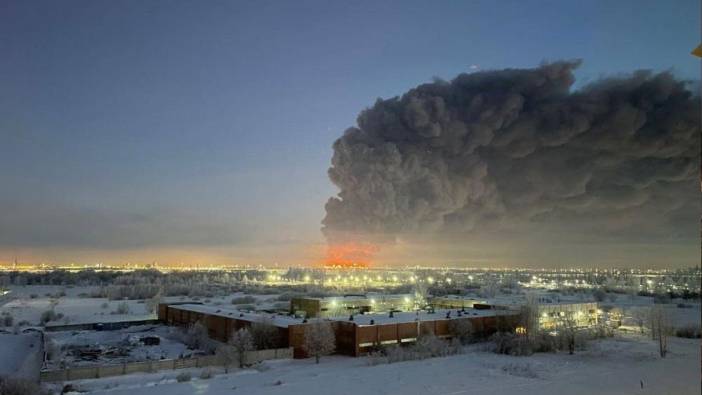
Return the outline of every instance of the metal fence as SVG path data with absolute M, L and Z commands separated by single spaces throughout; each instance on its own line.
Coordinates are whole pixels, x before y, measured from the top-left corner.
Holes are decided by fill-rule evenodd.
M 44 370 L 40 372 L 40 381 L 49 382 L 99 378 L 123 375 L 134 373 L 150 373 L 162 370 L 171 370 L 189 368 L 195 368 L 211 366 L 223 366 L 221 359 L 214 355 L 187 358 L 171 359 L 137 362 L 130 362 L 118 364 L 110 364 L 52 370 Z M 246 353 L 245 364 L 254 364 L 265 360 L 280 359 L 288 359 L 293 357 L 293 347 L 285 348 L 250 351 Z

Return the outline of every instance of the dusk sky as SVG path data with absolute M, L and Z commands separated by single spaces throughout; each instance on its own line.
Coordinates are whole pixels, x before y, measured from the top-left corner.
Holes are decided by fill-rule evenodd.
M 700 42 L 699 1 L 541 1 L 538 6 L 521 1 L 358 1 L 354 2 L 266 1 L 63 1 L 3 1 L 0 6 L 0 261 L 67 263 L 182 262 L 190 263 L 304 265 L 318 263 L 327 243 L 320 229 L 327 200 L 340 191 L 328 177 L 334 143 L 377 98 L 389 99 L 437 77 L 449 81 L 460 74 L 508 68 L 534 68 L 545 62 L 582 59 L 575 71 L 575 90 L 601 78 L 646 69 L 671 72 L 676 79 L 699 81 L 701 63 L 689 53 Z M 665 227 L 644 237 L 629 233 L 605 240 L 595 237 L 599 225 L 586 226 L 594 236 L 560 240 L 514 236 L 514 232 L 452 237 L 401 238 L 377 256 L 379 263 L 472 266 L 584 266 L 685 267 L 699 264 L 699 230 L 685 221 L 679 233 Z M 698 225 L 699 196 L 689 216 Z

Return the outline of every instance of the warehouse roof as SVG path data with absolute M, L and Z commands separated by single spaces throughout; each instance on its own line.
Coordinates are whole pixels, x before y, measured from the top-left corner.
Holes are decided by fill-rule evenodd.
M 462 311 L 455 309 L 437 309 L 433 313 L 425 311 L 413 312 L 395 312 L 391 318 L 389 313 L 370 313 L 353 315 L 353 322 L 358 325 L 371 325 L 371 321 L 375 324 L 403 323 L 419 321 L 447 320 L 447 315 L 450 311 L 450 319 L 458 318 L 494 316 L 504 313 L 493 310 L 466 309 Z M 282 328 L 286 328 L 291 325 L 304 323 L 304 319 L 286 315 L 250 312 L 242 311 L 232 307 L 197 304 L 175 304 L 168 307 L 179 309 L 252 322 L 260 322 L 268 320 L 274 325 Z M 334 321 L 349 321 L 350 316 L 346 315 L 326 319 Z
M 199 304 L 175 304 L 168 307 L 218 316 L 252 322 L 259 322 L 268 321 L 274 325 L 280 327 L 285 328 L 292 324 L 300 324 L 303 320 L 292 316 L 268 313 L 249 312 L 237 309 L 233 307 L 219 306 Z
M 392 317 L 387 313 L 382 313 L 372 314 L 374 313 L 358 314 L 353 316 L 353 322 L 359 325 L 371 325 L 371 320 L 375 324 L 403 323 L 419 321 L 425 321 L 446 320 L 447 315 L 450 311 L 450 319 L 458 318 L 481 317 L 494 316 L 503 313 L 493 310 L 464 309 L 466 311 L 458 313 L 461 310 L 451 309 L 436 309 L 433 313 L 425 311 L 413 312 L 395 312 Z M 349 321 L 350 316 L 342 317 L 334 317 L 329 319 L 336 321 Z

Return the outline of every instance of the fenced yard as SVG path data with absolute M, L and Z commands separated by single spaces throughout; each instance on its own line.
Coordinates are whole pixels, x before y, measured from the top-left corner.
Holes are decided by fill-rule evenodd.
M 40 372 L 40 380 L 44 382 L 67 381 L 72 380 L 89 379 L 123 375 L 134 373 L 150 373 L 159 371 L 212 366 L 223 366 L 221 359 L 215 355 L 186 358 L 169 359 L 139 362 L 132 362 L 81 367 L 51 370 L 44 370 Z M 280 359 L 288 359 L 293 357 L 293 347 L 252 351 L 247 352 L 245 359 L 246 364 L 252 364 L 267 360 Z

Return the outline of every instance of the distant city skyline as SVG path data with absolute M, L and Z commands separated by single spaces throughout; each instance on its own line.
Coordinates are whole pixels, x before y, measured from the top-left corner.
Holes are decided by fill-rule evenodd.
M 700 61 L 688 54 L 700 41 L 698 0 L 670 3 L 661 1 L 586 2 L 582 4 L 554 1 L 537 7 L 517 1 L 430 2 L 398 1 L 339 3 L 321 2 L 142 2 L 76 1 L 61 3 L 46 1 L 7 2 L 0 6 L 0 136 L 0 263 L 23 262 L 59 264 L 182 262 L 186 264 L 296 266 L 320 264 L 328 246 L 320 230 L 327 200 L 339 192 L 327 175 L 335 142 L 377 98 L 388 99 L 436 78 L 451 80 L 461 73 L 510 68 L 535 68 L 545 61 L 583 59 L 575 74 L 575 90 L 605 76 L 617 76 L 640 69 L 668 72 L 699 87 Z M 674 268 L 700 265 L 700 237 L 686 234 L 668 234 L 653 242 L 649 239 L 603 240 L 593 236 L 554 243 L 545 233 L 525 238 L 402 239 L 373 258 L 381 265 L 508 266 L 553 267 L 573 266 Z M 690 217 L 699 223 L 699 202 Z

